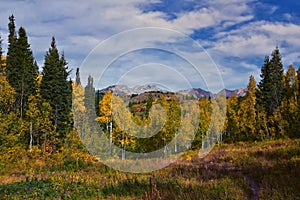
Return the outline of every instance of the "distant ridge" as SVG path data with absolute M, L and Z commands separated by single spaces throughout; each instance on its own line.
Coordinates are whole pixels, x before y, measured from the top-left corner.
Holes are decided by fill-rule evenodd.
M 112 91 L 114 94 L 119 95 L 132 95 L 134 94 L 139 95 L 143 93 L 152 92 L 159 92 L 164 93 L 171 92 L 162 89 L 157 86 L 153 85 L 148 85 L 136 86 L 131 88 L 125 85 L 114 85 L 103 89 L 99 90 L 100 93 L 104 93 L 108 91 Z M 176 93 L 187 95 L 196 98 L 202 98 L 217 97 L 223 94 L 228 98 L 233 97 L 231 96 L 236 95 L 239 97 L 243 97 L 246 95 L 247 89 L 242 88 L 234 90 L 232 90 L 224 89 L 217 93 L 217 94 L 204 90 L 200 88 L 189 88 L 191 89 L 181 90 Z
M 232 90 L 224 89 L 217 94 L 217 96 L 219 96 L 223 94 L 225 94 L 226 97 L 229 98 L 233 97 L 235 95 L 238 97 L 244 97 L 246 95 L 247 91 L 247 89 L 241 88 L 240 89 Z
M 129 95 L 136 94 L 138 95 L 147 92 L 168 92 L 154 85 L 148 85 L 136 86 L 132 88 L 129 87 L 125 85 L 112 85 L 114 86 L 110 86 L 101 90 L 100 89 L 100 93 L 104 93 L 108 91 L 112 91 L 114 94 L 119 95 Z

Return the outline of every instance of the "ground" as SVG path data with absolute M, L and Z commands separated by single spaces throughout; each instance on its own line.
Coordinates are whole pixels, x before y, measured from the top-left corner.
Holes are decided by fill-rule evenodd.
M 95 159 L 88 155 L 78 154 L 72 156 L 58 155 L 49 155 L 46 159 L 44 154 L 39 153 L 32 155 L 21 156 L 17 162 L 11 159 L 2 162 L 0 173 L 0 199 L 7 199 L 300 199 L 300 140 L 288 140 L 273 141 L 252 143 L 222 144 L 216 145 L 208 155 L 201 159 L 202 152 L 197 150 L 186 152 L 179 160 L 165 168 L 151 173 L 139 174 L 126 173 L 114 170 L 105 166 Z

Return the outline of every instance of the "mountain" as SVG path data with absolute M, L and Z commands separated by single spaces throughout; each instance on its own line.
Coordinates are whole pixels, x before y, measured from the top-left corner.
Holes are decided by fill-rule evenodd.
M 100 89 L 100 93 L 104 93 L 108 91 L 112 91 L 114 94 L 119 95 L 128 95 L 137 94 L 137 95 L 148 92 L 167 92 L 154 85 L 148 85 L 136 86 L 132 88 L 129 87 L 125 85 L 113 85 L 115 86 L 110 86 L 101 90 Z
M 114 94 L 123 96 L 125 95 L 127 96 L 135 94 L 138 95 L 149 92 L 157 92 L 166 93 L 169 91 L 166 91 L 154 85 L 148 85 L 136 86 L 131 88 L 125 85 L 114 85 L 108 87 L 101 90 L 100 89 L 100 93 L 104 93 L 108 91 L 112 91 Z M 246 95 L 247 89 L 242 88 L 234 90 L 223 89 L 223 90 L 216 94 L 214 94 L 211 92 L 204 90 L 200 88 L 190 88 L 192 89 L 181 90 L 176 93 L 187 95 L 191 97 L 197 98 L 201 98 L 206 97 L 204 98 L 215 97 L 220 96 L 220 95 L 225 93 L 226 97 L 229 98 L 233 96 L 235 94 L 239 97 L 243 97 Z
M 223 89 L 223 90 L 216 94 L 216 96 L 220 96 L 221 94 L 225 94 L 226 97 L 229 98 L 235 95 L 237 95 L 239 97 L 244 97 L 246 95 L 247 91 L 248 90 L 244 88 L 240 88 L 240 89 L 233 90 Z
M 201 98 L 203 97 L 208 98 L 213 96 L 214 95 L 210 92 L 204 90 L 200 88 L 190 88 L 192 89 L 182 90 L 178 92 L 178 93 L 186 95 L 197 98 Z

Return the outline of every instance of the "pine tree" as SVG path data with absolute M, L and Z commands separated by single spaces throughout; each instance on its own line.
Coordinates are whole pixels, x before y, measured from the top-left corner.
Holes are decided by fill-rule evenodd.
M 9 30 L 8 41 L 8 46 L 6 66 L 6 75 L 8 79 L 9 82 L 12 83 L 15 81 L 19 80 L 18 79 L 16 72 L 17 71 L 13 69 L 18 65 L 16 61 L 17 42 L 17 36 L 15 28 L 15 20 L 13 15 L 9 17 L 9 22 L 8 26 Z
M 86 113 L 88 117 L 89 123 L 91 124 L 95 121 L 96 117 L 95 106 L 95 89 L 93 85 L 93 79 L 90 75 L 88 78 L 88 83 L 84 89 L 84 104 L 86 108 Z
M 268 118 L 267 126 L 269 130 L 267 132 L 267 138 L 269 138 L 270 134 L 274 137 L 278 137 L 283 135 L 283 123 L 281 115 L 281 105 L 284 95 L 285 90 L 283 80 L 283 65 L 281 59 L 281 57 L 278 46 L 273 51 L 271 61 L 268 56 L 265 58 L 265 62 L 261 70 L 261 80 L 258 85 L 257 98 L 257 109 L 263 109 L 257 111 L 262 112 L 266 112 L 267 120 Z
M 268 109 L 268 105 L 272 104 L 271 103 L 271 99 L 268 95 L 268 92 L 271 91 L 271 81 L 270 72 L 271 74 L 270 61 L 269 56 L 266 56 L 264 61 L 264 65 L 262 67 L 260 76 L 261 78 L 261 80 L 258 85 L 258 89 L 256 93 L 257 99 L 257 106 L 263 109 L 264 108 L 266 112 L 270 115 L 272 110 Z
M 9 47 L 8 51 L 6 72 L 9 82 L 16 92 L 16 98 L 15 107 L 19 110 L 21 118 L 23 117 L 24 111 L 28 104 L 28 97 L 31 95 L 35 95 L 37 88 L 36 77 L 38 73 L 38 68 L 34 61 L 33 55 L 29 45 L 27 35 L 25 29 L 21 26 L 18 33 L 19 37 L 17 39 L 15 32 L 14 18 L 11 15 L 10 19 L 9 28 L 10 32 L 9 37 Z
M 50 103 L 52 110 L 54 118 L 54 124 L 57 130 L 60 134 L 60 138 L 65 138 L 66 134 L 70 130 L 72 123 L 72 119 L 70 115 L 72 107 L 72 88 L 71 81 L 67 80 L 70 73 L 68 70 L 67 63 L 64 57 L 63 52 L 60 58 L 58 50 L 56 46 L 55 37 L 52 38 L 51 46 L 46 54 L 42 73 L 41 90 L 41 95 L 44 100 Z

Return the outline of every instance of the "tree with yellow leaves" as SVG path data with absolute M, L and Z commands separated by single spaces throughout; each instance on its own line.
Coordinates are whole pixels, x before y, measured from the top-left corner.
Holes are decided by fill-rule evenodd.
M 112 131 L 113 124 L 112 119 L 112 95 L 113 95 L 111 91 L 109 91 L 104 94 L 103 98 L 99 103 L 100 112 L 100 116 L 95 119 L 101 124 L 105 124 L 106 128 L 106 133 L 110 132 L 109 133 L 109 152 L 111 156 L 112 154 L 112 136 L 113 138 Z
M 255 140 L 259 139 L 257 134 L 256 133 L 256 112 L 255 108 L 256 98 L 255 92 L 256 94 L 256 82 L 253 76 L 250 76 L 249 81 L 249 83 L 247 87 L 247 91 L 246 95 L 242 101 L 241 102 L 239 110 L 238 109 L 239 126 L 243 140 Z

